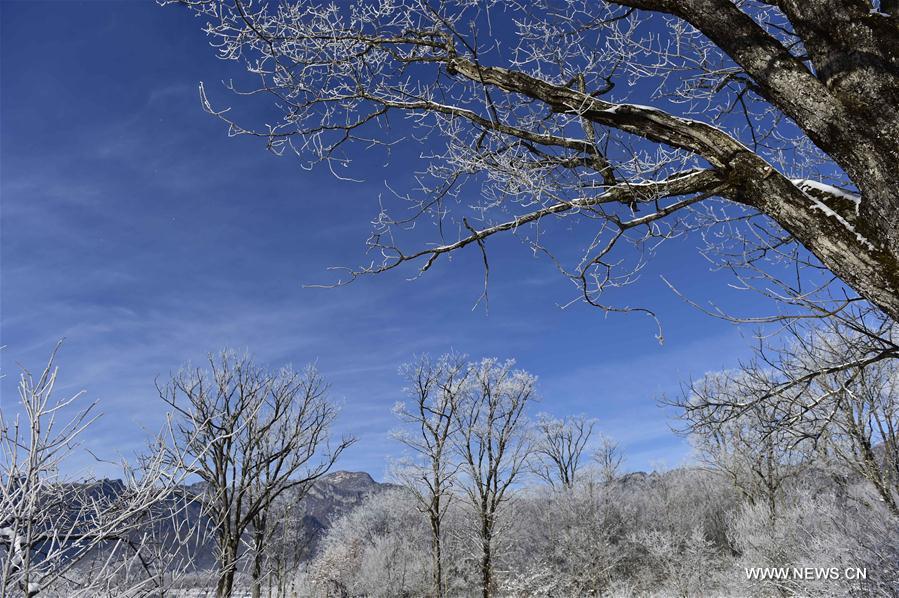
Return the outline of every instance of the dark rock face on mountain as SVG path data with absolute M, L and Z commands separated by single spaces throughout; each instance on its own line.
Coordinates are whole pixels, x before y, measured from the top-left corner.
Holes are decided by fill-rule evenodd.
M 353 472 L 339 471 L 328 474 L 317 481 L 302 500 L 301 509 L 305 516 L 319 522 L 321 529 L 326 529 L 334 519 L 348 512 L 357 506 L 368 496 L 393 486 L 376 482 L 366 472 Z

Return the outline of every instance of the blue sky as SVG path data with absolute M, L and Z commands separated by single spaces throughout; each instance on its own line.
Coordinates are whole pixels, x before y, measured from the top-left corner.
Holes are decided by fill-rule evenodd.
M 317 363 L 343 407 L 337 431 L 360 437 L 338 466 L 384 476 L 388 459 L 401 451 L 387 433 L 396 425 L 389 408 L 402 396 L 397 367 L 417 353 L 456 350 L 474 356 L 512 357 L 540 378 L 543 401 L 535 410 L 559 415 L 582 413 L 597 417 L 599 430 L 621 441 L 629 469 L 680 465 L 689 455 L 688 443 L 669 431 L 670 414 L 656 405 L 660 395 L 678 393 L 681 383 L 710 370 L 732 366 L 747 353 L 749 332 L 705 316 L 676 298 L 659 279 L 660 272 L 696 301 L 727 300 L 753 310 L 752 297 L 729 297 L 727 276 L 711 274 L 691 239 L 670 243 L 637 284 L 613 296 L 618 303 L 649 305 L 660 314 L 667 342 L 660 347 L 652 324 L 644 315 L 610 316 L 580 304 L 561 310 L 575 291 L 547 261 L 537 259 L 513 237 L 491 241 L 490 311 L 474 306 L 481 291 L 480 256 L 473 250 L 437 264 L 423 279 L 408 281 L 414 270 L 397 270 L 338 289 L 303 289 L 303 283 L 330 282 L 329 265 L 356 265 L 365 259 L 363 243 L 386 181 L 408 180 L 418 148 L 406 148 L 386 167 L 381 160 L 359 161 L 354 167 L 365 183 L 338 182 L 324 169 L 305 172 L 294 159 L 271 156 L 257 139 L 228 139 L 224 126 L 201 110 L 196 85 L 204 80 L 212 99 L 230 100 L 219 81 L 239 75 L 241 66 L 216 60 L 196 19 L 177 8 L 161 9 L 151 2 L 1 2 L 0 7 L 0 216 L 2 220 L 0 303 L 4 411 L 14 403 L 18 365 L 38 369 L 59 337 L 67 339 L 60 355 L 60 394 L 86 389 L 85 400 L 98 399 L 104 416 L 90 431 L 85 445 L 101 455 L 131 454 L 162 421 L 164 411 L 153 381 L 223 345 L 247 350 L 270 365 Z M 83 454 L 77 467 L 107 473 Z

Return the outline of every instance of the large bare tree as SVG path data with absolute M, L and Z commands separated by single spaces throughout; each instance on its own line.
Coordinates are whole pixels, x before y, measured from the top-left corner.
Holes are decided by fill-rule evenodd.
M 416 260 L 427 271 L 439 257 L 471 245 L 483 251 L 490 236 L 506 232 L 520 235 L 537 251 L 549 253 L 589 303 L 612 309 L 599 293 L 631 282 L 660 242 L 689 230 L 710 227 L 710 244 L 725 267 L 753 269 L 785 257 L 809 265 L 812 279 L 822 264 L 862 297 L 896 319 L 899 313 L 899 6 L 895 0 L 557 0 L 428 3 L 421 0 L 340 4 L 300 0 L 262 3 L 245 0 L 177 0 L 207 17 L 206 31 L 221 58 L 243 62 L 254 79 L 231 87 L 240 94 L 270 95 L 281 114 L 280 121 L 258 127 L 250 114 L 238 118 L 203 95 L 205 108 L 230 123 L 230 133 L 264 136 L 274 152 L 294 151 L 307 163 L 324 162 L 340 177 L 359 178 L 349 163 L 376 145 L 388 152 L 396 142 L 420 140 L 425 158 L 418 187 L 396 191 L 402 210 L 384 204 L 369 242 L 378 257 L 350 275 L 379 272 Z M 438 241 L 420 249 L 406 250 L 399 234 L 416 219 L 436 221 Z M 848 298 L 824 292 L 816 306 L 824 313 L 839 308 Z M 810 298 L 809 282 L 782 286 L 787 298 Z M 555 217 L 572 217 L 568 228 L 551 224 Z M 572 235 L 587 251 L 572 254 Z
M 286 368 L 272 372 L 256 365 L 249 356 L 224 351 L 209 356 L 208 369 L 186 367 L 174 375 L 168 384 L 159 387 L 160 397 L 177 413 L 169 455 L 174 463 L 205 482 L 204 510 L 214 526 L 218 548 L 216 597 L 225 598 L 231 596 L 243 542 L 251 537 L 254 550 L 252 585 L 254 595 L 259 596 L 263 542 L 269 537 L 268 518 L 273 501 L 293 489 L 302 495 L 314 481 L 327 472 L 354 439 L 346 438 L 331 446 L 329 434 L 338 410 L 327 398 L 327 386 L 313 367 L 301 372 Z

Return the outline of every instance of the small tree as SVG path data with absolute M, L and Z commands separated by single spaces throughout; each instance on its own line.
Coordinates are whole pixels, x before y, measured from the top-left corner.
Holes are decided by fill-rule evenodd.
M 316 530 L 307 528 L 304 517 L 305 513 L 304 505 L 293 500 L 286 500 L 282 499 L 274 502 L 267 516 L 269 523 L 267 527 L 269 538 L 264 541 L 264 553 L 266 564 L 266 574 L 269 578 L 268 589 L 268 596 L 288 597 L 297 595 L 302 578 L 300 574 L 302 564 L 311 554 Z
M 602 435 L 599 447 L 593 452 L 593 458 L 599 467 L 599 474 L 603 482 L 608 483 L 614 481 L 619 477 L 621 468 L 624 458 L 619 443 L 608 436 Z
M 494 586 L 494 540 L 498 530 L 498 516 L 502 507 L 510 498 L 509 490 L 522 472 L 531 449 L 525 416 L 526 406 L 535 399 L 536 378 L 527 372 L 514 369 L 514 360 L 502 362 L 490 357 L 473 366 L 471 387 L 457 413 L 458 434 L 455 442 L 467 474 L 465 491 L 478 518 L 477 538 L 479 543 L 481 588 L 484 598 L 492 597 Z
M 572 488 L 581 462 L 583 453 L 593 431 L 595 420 L 582 416 L 570 416 L 563 419 L 555 419 L 545 414 L 539 414 L 536 426 L 537 437 L 534 447 L 534 461 L 532 469 L 536 475 L 554 487 L 558 485 L 567 489 Z
M 310 367 L 301 373 L 288 368 L 272 372 L 255 365 L 249 356 L 226 350 L 208 357 L 209 371 L 187 367 L 172 377 L 168 385 L 159 387 L 160 397 L 179 414 L 169 455 L 173 463 L 200 477 L 206 485 L 202 506 L 215 527 L 218 551 L 216 596 L 223 598 L 231 595 L 244 535 L 251 532 L 254 551 L 253 574 L 253 595 L 259 596 L 264 542 L 268 533 L 268 514 L 273 501 L 290 490 L 298 489 L 302 496 L 311 483 L 329 470 L 339 456 L 355 439 L 345 438 L 332 448 L 327 441 L 337 410 L 327 399 L 327 386 L 314 368 Z
M 472 371 L 462 356 L 447 354 L 434 361 L 427 357 L 422 357 L 401 367 L 401 372 L 408 384 L 406 391 L 410 398 L 408 403 L 398 402 L 394 410 L 400 419 L 413 427 L 414 431 L 398 431 L 396 437 L 417 454 L 418 461 L 405 466 L 398 472 L 405 485 L 412 491 L 429 522 L 431 532 L 433 587 L 434 595 L 439 598 L 445 594 L 442 548 L 442 525 L 451 496 L 451 488 L 458 467 L 451 460 L 451 437 L 456 433 L 458 424 L 457 412 L 471 381 Z

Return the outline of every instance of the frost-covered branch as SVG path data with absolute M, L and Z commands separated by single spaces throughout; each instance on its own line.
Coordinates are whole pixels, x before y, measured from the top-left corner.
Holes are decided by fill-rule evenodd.
M 633 282 L 643 264 L 667 238 L 706 228 L 710 220 L 693 216 L 700 207 L 718 211 L 711 226 L 726 218 L 734 237 L 745 243 L 756 237 L 749 213 L 768 218 L 782 246 L 801 244 L 811 255 L 811 279 L 822 264 L 859 294 L 895 318 L 899 316 L 899 234 L 895 229 L 899 126 L 896 17 L 889 2 L 878 11 L 862 1 L 821 0 L 735 3 L 724 0 L 650 0 L 474 3 L 368 2 L 346 6 L 301 0 L 274 2 L 192 0 L 184 3 L 207 18 L 206 30 L 221 59 L 242 61 L 252 80 L 228 85 L 249 103 L 268 96 L 280 110 L 281 120 L 253 126 L 253 116 L 237 118 L 202 92 L 205 109 L 228 123 L 232 135 L 261 135 L 273 152 L 295 152 L 307 167 L 323 162 L 339 178 L 361 180 L 353 164 L 376 154 L 389 156 L 397 143 L 418 143 L 422 157 L 414 186 L 394 193 L 402 201 L 381 210 L 370 245 L 380 259 L 351 273 L 379 273 L 420 256 L 426 260 L 476 243 L 485 256 L 484 233 L 518 234 L 534 249 L 555 257 L 562 272 L 576 272 L 580 263 L 596 267 L 581 279 L 583 301 L 608 308 L 598 295 L 612 287 Z M 575 218 L 591 252 L 609 245 L 621 223 L 647 225 L 650 234 L 629 233 L 598 265 L 591 255 L 563 256 L 555 249 L 543 218 Z M 672 195 L 657 187 L 638 199 L 623 189 L 663 183 L 698 169 L 721 183 L 695 192 L 696 202 L 665 203 Z M 416 221 L 435 225 L 434 249 L 409 251 L 405 235 Z M 764 248 L 746 252 L 751 268 L 764 267 Z

